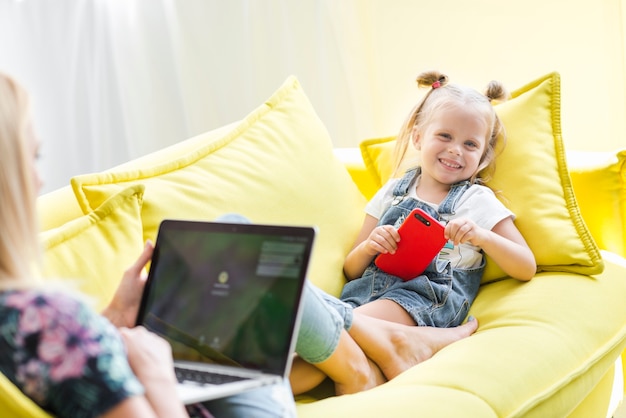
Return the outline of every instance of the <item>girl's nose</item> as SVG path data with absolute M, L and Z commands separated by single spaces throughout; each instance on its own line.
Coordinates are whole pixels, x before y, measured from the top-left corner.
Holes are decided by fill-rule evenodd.
M 448 152 L 456 155 L 460 155 L 460 148 L 458 146 L 454 145 L 450 145 Z

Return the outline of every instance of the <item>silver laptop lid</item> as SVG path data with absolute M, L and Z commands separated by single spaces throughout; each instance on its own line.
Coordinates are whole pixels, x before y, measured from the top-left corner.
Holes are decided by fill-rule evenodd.
M 172 346 L 174 360 L 226 365 L 286 376 L 295 344 L 295 333 L 298 325 L 300 300 L 313 245 L 315 228 L 309 227 L 166 220 L 161 223 L 155 245 L 155 249 L 138 316 L 137 323 L 159 334 L 168 340 Z

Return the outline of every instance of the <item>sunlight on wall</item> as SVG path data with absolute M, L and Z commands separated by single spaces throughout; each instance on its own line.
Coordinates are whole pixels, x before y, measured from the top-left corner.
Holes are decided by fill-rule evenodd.
M 447 72 L 453 80 L 481 88 L 491 79 L 499 79 L 511 89 L 520 87 L 535 78 L 552 71 L 559 71 L 562 79 L 562 114 L 564 142 L 568 148 L 583 150 L 610 150 L 626 144 L 626 124 L 623 13 L 620 0 L 584 1 L 579 2 L 534 0 L 507 2 L 491 0 L 477 0 L 470 2 L 447 0 L 426 3 L 409 0 L 380 1 L 368 1 L 369 9 L 362 17 L 363 32 L 367 33 L 368 73 L 374 79 L 377 118 L 372 135 L 394 134 L 388 127 L 398 126 L 417 96 L 413 81 L 419 71 L 434 68 Z M 350 35 L 346 33 L 346 43 L 352 43 Z M 364 3 L 354 0 L 355 7 Z

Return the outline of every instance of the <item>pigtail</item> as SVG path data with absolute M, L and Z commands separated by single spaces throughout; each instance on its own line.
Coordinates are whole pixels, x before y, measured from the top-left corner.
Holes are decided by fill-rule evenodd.
M 448 83 L 448 77 L 444 74 L 437 71 L 428 71 L 420 74 L 416 79 L 417 84 L 419 88 L 430 88 L 435 89 L 444 86 Z
M 502 102 L 508 100 L 510 96 L 508 90 L 499 82 L 494 80 L 489 83 L 485 89 L 484 94 L 489 100 L 492 104 L 495 102 Z
M 501 122 L 497 114 L 494 112 L 495 119 L 488 146 L 479 166 L 479 176 L 477 179 L 481 184 L 487 182 L 492 176 L 495 169 L 495 162 L 497 154 L 503 149 L 506 142 L 506 136 L 504 126 Z M 484 91 L 484 95 L 486 96 L 490 103 L 495 104 L 507 101 L 510 97 L 508 90 L 498 81 L 492 80 L 487 86 Z
M 426 71 L 417 76 L 416 81 L 418 88 L 429 88 L 422 100 L 413 108 L 403 126 L 397 138 L 395 147 L 393 153 L 393 168 L 392 177 L 398 175 L 398 172 L 406 155 L 409 144 L 412 142 L 413 130 L 417 123 L 423 106 L 433 91 L 448 84 L 448 78 L 446 75 L 436 71 Z

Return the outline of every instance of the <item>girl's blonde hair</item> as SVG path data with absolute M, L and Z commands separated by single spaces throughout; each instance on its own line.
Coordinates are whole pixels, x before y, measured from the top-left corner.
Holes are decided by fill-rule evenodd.
M 398 175 L 399 170 L 407 153 L 408 146 L 412 141 L 414 130 L 422 131 L 426 125 L 430 122 L 436 113 L 454 105 L 471 106 L 481 114 L 489 127 L 484 154 L 481 158 L 477 172 L 469 181 L 473 182 L 485 183 L 495 171 L 495 155 L 497 147 L 502 148 L 506 139 L 504 129 L 492 105 L 491 101 L 503 101 L 508 99 L 508 93 L 501 83 L 494 81 L 490 82 L 483 94 L 474 89 L 450 83 L 447 76 L 439 72 L 429 71 L 419 75 L 416 80 L 419 87 L 426 87 L 430 89 L 423 98 L 411 111 L 398 136 L 393 156 L 394 177 Z
M 1 158 L 0 173 L 0 284 L 34 277 L 34 268 L 39 259 L 38 225 L 36 215 L 36 183 L 33 172 L 32 153 L 27 135 L 30 123 L 29 112 L 29 104 L 26 92 L 10 77 L 0 73 L 0 154 Z

